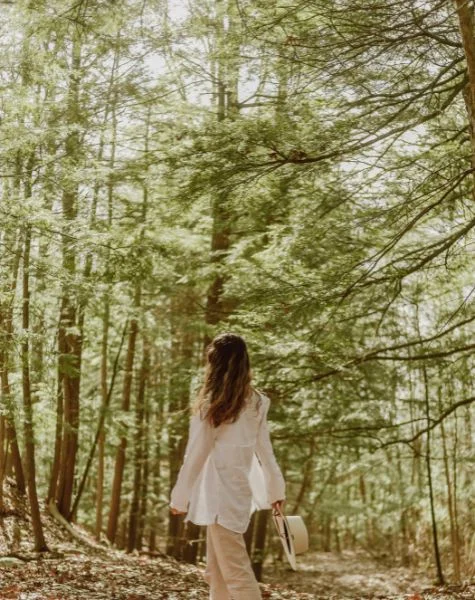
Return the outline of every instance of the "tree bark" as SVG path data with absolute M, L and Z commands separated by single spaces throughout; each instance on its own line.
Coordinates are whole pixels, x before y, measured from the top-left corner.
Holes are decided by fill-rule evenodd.
M 452 555 L 453 573 L 455 581 L 459 582 L 461 577 L 460 564 L 460 553 L 458 541 L 458 529 L 455 516 L 456 512 L 454 501 L 453 485 L 450 470 L 450 463 L 449 458 L 446 432 L 443 420 L 440 425 L 442 442 L 442 446 L 444 470 L 446 480 L 447 494 L 447 505 L 449 516 L 451 545 Z M 439 411 L 442 411 L 442 388 L 439 384 L 438 391 L 438 401 Z
M 170 474 L 170 494 L 178 474 L 184 455 L 189 424 L 189 409 L 191 380 L 196 334 L 190 322 L 190 292 L 186 289 L 181 297 L 174 297 L 172 303 L 172 310 L 173 314 L 171 359 L 173 366 L 169 384 L 169 390 L 168 411 L 169 415 L 168 432 L 168 454 Z M 192 540 L 198 539 L 199 526 L 187 522 L 186 539 L 183 535 L 183 519 L 170 513 L 168 531 L 167 552 L 177 558 L 182 558 L 186 555 L 185 560 L 191 562 L 196 561 L 196 545 L 192 544 Z
M 65 279 L 63 286 L 60 310 L 60 320 L 58 336 L 59 365 L 62 381 L 63 403 L 63 427 L 56 498 L 58 509 L 61 515 L 69 521 L 72 517 L 71 508 L 78 443 L 82 338 L 78 328 L 78 310 L 77 301 L 70 283 L 76 276 L 76 251 L 69 234 L 69 226 L 74 223 L 77 215 L 78 184 L 74 177 L 74 172 L 78 165 L 80 144 L 78 126 L 80 121 L 79 90 L 81 59 L 81 42 L 79 30 L 74 29 L 71 51 L 71 67 L 66 111 L 68 124 L 71 130 L 66 139 L 65 148 L 65 174 L 63 178 L 62 207 L 63 217 L 66 224 L 63 238 L 63 266 Z
M 13 301 L 16 291 L 21 254 L 21 238 L 14 235 L 6 235 L 4 245 L 11 250 L 13 256 L 10 262 L 11 278 L 6 290 L 7 301 L 0 305 L 0 385 L 2 401 L 5 413 L 4 420 L 5 451 L 3 465 L 0 465 L 0 472 L 3 478 L 8 471 L 9 460 L 13 466 L 17 488 L 20 494 L 24 494 L 26 490 L 25 478 L 18 441 L 10 384 L 9 372 L 10 364 L 10 350 L 13 338 Z
M 265 553 L 266 535 L 268 518 L 271 511 L 269 510 L 262 510 L 258 512 L 256 522 L 255 531 L 254 546 L 252 554 L 252 567 L 257 580 L 262 582 L 262 576 L 263 564 Z
M 152 380 L 151 387 L 155 391 L 153 405 L 155 409 L 153 430 L 155 434 L 153 437 L 155 446 L 153 452 L 154 459 L 152 463 L 152 495 L 153 501 L 151 505 L 152 512 L 150 520 L 149 551 L 154 552 L 156 548 L 156 544 L 158 517 L 158 500 L 162 489 L 161 472 L 162 448 L 162 442 L 164 427 L 164 403 L 166 395 L 163 391 L 164 387 L 164 371 L 162 363 L 162 355 L 156 352 L 151 373 Z
M 23 402 L 24 409 L 25 468 L 32 523 L 35 542 L 35 550 L 40 553 L 48 550 L 43 532 L 37 493 L 36 480 L 35 448 L 34 433 L 32 396 L 31 398 L 29 335 L 30 321 L 30 296 L 29 281 L 31 238 L 31 225 L 26 225 L 23 260 L 23 290 L 22 297 L 23 301 L 22 314 L 23 340 L 21 346 Z M 26 190 L 26 197 L 32 196 L 29 183 Z
M 149 487 L 150 465 L 150 442 L 149 438 L 150 422 L 150 401 L 149 397 L 150 359 L 150 350 L 147 350 L 148 354 L 148 370 L 146 380 L 146 387 L 144 395 L 144 409 L 143 432 L 143 456 L 142 467 L 143 471 L 141 479 L 139 498 L 140 505 L 139 508 L 139 518 L 137 540 L 136 547 L 138 551 L 142 550 L 144 538 L 146 531 L 148 516 L 148 501 Z
M 140 513 L 143 479 L 145 435 L 145 399 L 146 387 L 149 374 L 150 351 L 144 338 L 144 344 L 142 362 L 139 378 L 139 386 L 137 397 L 135 415 L 134 458 L 134 476 L 130 512 L 127 545 L 127 551 L 131 552 L 142 544 L 139 540 L 139 525 L 141 517 Z
M 127 428 L 123 424 L 123 432 L 116 453 L 116 457 L 110 507 L 108 522 L 107 535 L 108 539 L 113 543 L 115 542 L 120 511 L 121 494 L 123 475 L 125 466 L 127 443 Z M 135 317 L 130 320 L 130 326 L 128 338 L 128 345 L 126 358 L 122 398 L 122 411 L 126 414 L 129 412 L 130 404 L 136 344 L 138 332 L 138 319 Z M 141 286 L 137 283 L 135 292 L 134 305 L 137 309 L 140 305 L 141 297 Z
M 101 409 L 95 436 L 88 457 L 83 475 L 81 478 L 78 488 L 78 492 L 74 501 L 71 513 L 75 516 L 84 489 L 93 460 L 96 448 L 98 444 L 103 431 L 106 414 L 109 407 L 118 369 L 119 362 L 127 329 L 128 322 L 125 323 L 121 339 L 113 367 L 111 380 L 104 403 L 101 405 Z
M 431 457 L 431 431 L 429 428 L 426 435 L 426 461 L 427 477 L 429 493 L 430 509 L 432 529 L 433 543 L 437 575 L 437 580 L 440 585 L 444 585 L 444 580 L 438 538 L 438 531 L 435 510 L 435 505 L 432 474 Z M 425 413 L 427 426 L 429 427 L 431 419 L 430 414 L 429 385 L 426 365 L 423 365 L 422 370 L 424 385 Z
M 102 332 L 101 349 L 100 383 L 101 393 L 101 412 L 105 414 L 107 408 L 108 398 L 108 385 L 107 381 L 108 375 L 108 340 L 110 313 L 110 309 L 109 294 L 106 292 L 104 300 L 104 308 Z M 98 441 L 98 460 L 97 473 L 96 496 L 96 518 L 95 531 L 96 539 L 100 540 L 103 524 L 104 477 L 105 463 L 105 432 L 103 424 L 101 422 Z

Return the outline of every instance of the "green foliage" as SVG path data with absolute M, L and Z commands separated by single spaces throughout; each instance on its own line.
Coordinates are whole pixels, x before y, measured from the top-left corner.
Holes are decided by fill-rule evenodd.
M 409 2 L 308 2 L 297 11 L 288 2 L 192 3 L 185 13 L 176 13 L 161 2 L 92 2 L 67 5 L 57 2 L 9 5 L 1 16 L 2 46 L 0 122 L 1 148 L 0 366 L 10 377 L 11 396 L 3 388 L 1 412 L 21 420 L 21 306 L 22 247 L 25 223 L 32 227 L 30 345 L 40 490 L 46 492 L 52 459 L 57 395 L 58 316 L 65 289 L 77 312 L 66 333 L 79 333 L 82 341 L 79 475 L 84 468 L 101 407 L 101 369 L 105 368 L 111 401 L 105 417 L 106 494 L 110 494 L 115 447 L 124 431 L 135 449 L 136 413 L 121 410 L 127 341 L 117 359 L 124 325 L 135 319 L 139 330 L 133 369 L 132 408 L 136 412 L 142 359 L 147 348 L 152 358 L 145 391 L 150 486 L 146 526 L 152 529 L 167 516 L 163 508 L 186 436 L 189 404 L 199 386 L 204 338 L 229 328 L 243 334 L 250 346 L 255 384 L 270 394 L 273 443 L 288 480 L 289 504 L 305 516 L 321 547 L 362 544 L 407 559 L 407 549 L 427 556 L 430 527 L 425 446 L 430 428 L 436 509 L 446 565 L 456 550 L 450 547 L 449 491 L 458 510 L 459 550 L 466 558 L 474 526 L 471 508 L 474 422 L 469 404 L 455 404 L 473 396 L 473 231 L 474 225 L 472 155 L 463 90 L 467 79 L 456 19 L 449 6 Z M 93 528 L 96 495 L 91 474 L 80 517 Z M 126 507 L 133 495 L 132 453 L 128 453 L 123 498 Z M 209 319 L 210 292 L 219 282 L 219 322 Z M 72 190 L 76 195 L 69 215 L 62 212 L 62 199 Z M 426 417 L 423 367 L 428 372 L 430 415 Z M 62 372 L 79 372 L 66 354 Z M 74 47 L 81 57 L 74 69 Z

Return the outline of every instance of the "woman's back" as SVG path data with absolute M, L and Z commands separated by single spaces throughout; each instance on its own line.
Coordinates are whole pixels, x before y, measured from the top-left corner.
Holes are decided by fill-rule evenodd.
M 172 503 L 177 506 L 184 504 L 185 498 L 189 498 L 189 505 L 186 519 L 200 525 L 205 525 L 217 522 L 230 529 L 242 533 L 246 530 L 253 511 L 262 508 L 269 508 L 273 501 L 285 497 L 285 482 L 272 450 L 266 418 L 270 400 L 265 396 L 253 390 L 249 400 L 240 412 L 236 421 L 232 423 L 222 423 L 217 427 L 213 427 L 207 420 L 203 411 L 194 415 L 191 420 L 189 438 L 186 450 L 184 463 L 172 494 Z
M 219 443 L 237 445 L 243 446 L 255 443 L 258 429 L 259 421 L 262 416 L 263 404 L 263 396 L 259 394 L 256 390 L 252 389 L 250 396 L 246 401 L 236 421 L 232 423 L 223 423 L 216 428 L 216 439 Z

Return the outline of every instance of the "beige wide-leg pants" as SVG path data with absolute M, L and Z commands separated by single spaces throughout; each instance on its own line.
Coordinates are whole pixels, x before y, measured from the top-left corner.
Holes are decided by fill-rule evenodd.
M 262 600 L 261 592 L 253 571 L 244 541 L 243 534 L 235 532 L 216 523 L 207 526 L 207 563 L 204 576 L 210 587 L 210 600 Z

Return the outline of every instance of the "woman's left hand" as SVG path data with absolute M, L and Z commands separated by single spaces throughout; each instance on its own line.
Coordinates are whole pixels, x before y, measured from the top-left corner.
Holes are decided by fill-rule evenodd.
M 281 499 L 283 500 L 278 500 L 272 503 L 272 505 L 271 505 L 274 510 L 283 511 L 283 506 L 285 502 L 285 499 Z

